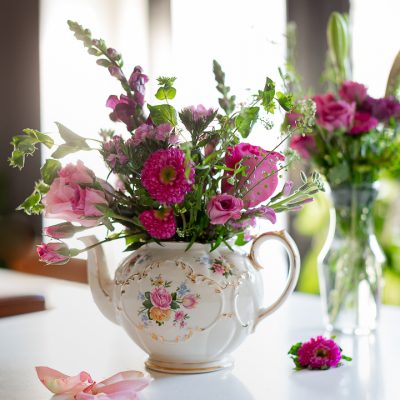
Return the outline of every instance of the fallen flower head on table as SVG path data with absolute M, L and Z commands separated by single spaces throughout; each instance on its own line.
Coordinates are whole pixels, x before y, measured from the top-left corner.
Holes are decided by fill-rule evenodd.
M 104 400 L 137 400 L 137 393 L 149 385 L 151 378 L 145 376 L 144 373 L 137 371 L 128 371 L 120 372 L 100 382 L 96 383 L 87 372 L 82 371 L 77 376 L 69 376 L 50 368 L 41 366 L 35 368 L 39 379 L 47 389 L 54 393 L 53 400 L 95 400 L 99 399 Z

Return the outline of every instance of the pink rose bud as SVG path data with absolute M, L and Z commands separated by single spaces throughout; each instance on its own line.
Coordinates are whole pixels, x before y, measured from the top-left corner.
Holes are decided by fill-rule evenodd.
M 183 307 L 187 308 L 188 309 L 194 309 L 198 302 L 196 295 L 192 294 L 188 294 L 183 297 L 182 302 Z
M 66 223 L 62 223 L 55 225 L 47 227 L 44 230 L 45 235 L 49 236 L 55 239 L 68 238 L 73 236 L 80 228 L 76 226 L 75 226 L 69 222 L 64 222 Z
M 243 208 L 243 201 L 240 199 L 228 194 L 220 194 L 212 197 L 208 203 L 207 208 L 207 213 L 210 219 L 210 223 L 215 225 L 217 224 L 219 225 L 224 224 L 230 219 L 241 219 L 241 211 Z
M 108 69 L 110 73 L 110 75 L 118 79 L 118 80 L 122 80 L 124 77 L 122 70 L 118 67 L 113 65 L 111 66 L 109 66 Z
M 48 264 L 63 264 L 69 261 L 70 257 L 68 247 L 63 243 L 56 242 L 52 243 L 47 244 L 43 243 L 37 247 L 37 253 L 41 262 L 45 262 Z

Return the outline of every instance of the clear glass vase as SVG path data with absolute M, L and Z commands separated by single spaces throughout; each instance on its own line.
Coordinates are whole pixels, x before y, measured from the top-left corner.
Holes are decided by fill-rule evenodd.
M 382 268 L 385 261 L 384 255 L 376 239 L 372 217 L 373 207 L 377 194 L 377 190 L 372 183 L 358 185 L 350 184 L 343 184 L 331 190 L 332 206 L 330 212 L 330 225 L 327 240 L 318 258 L 320 290 L 326 326 L 328 330 L 351 334 L 367 334 L 376 328 L 379 315 L 382 281 Z

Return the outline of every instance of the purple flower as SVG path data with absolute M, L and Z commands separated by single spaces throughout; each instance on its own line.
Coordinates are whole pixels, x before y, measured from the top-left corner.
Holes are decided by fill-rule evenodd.
M 316 149 L 316 145 L 314 137 L 311 135 L 306 135 L 304 134 L 300 135 L 293 135 L 290 141 L 290 148 L 291 148 L 296 151 L 300 156 L 301 157 L 305 159 L 309 159 L 311 155 Z
M 354 124 L 349 133 L 351 135 L 355 135 L 368 132 L 373 129 L 377 126 L 379 121 L 368 113 L 364 112 L 355 112 Z
M 319 96 L 314 96 L 313 99 L 316 104 L 317 110 L 316 114 L 317 118 L 317 124 L 331 132 L 337 129 L 349 130 L 353 122 L 356 104 L 352 103 L 350 104 L 342 100 L 336 100 L 334 96 L 330 93 L 327 94 Z
M 380 121 L 385 122 L 391 117 L 400 118 L 400 103 L 393 97 L 389 97 L 377 99 L 368 96 L 361 105 L 360 110 L 361 111 L 369 113 L 374 117 Z
M 167 149 L 160 149 L 151 154 L 144 164 L 141 174 L 141 180 L 143 185 L 153 199 L 162 204 L 169 205 L 181 203 L 184 199 L 186 194 L 191 191 L 194 181 L 195 171 L 192 165 L 186 165 L 184 152 L 177 148 L 171 148 Z M 185 171 L 189 166 L 189 172 L 188 177 Z
M 225 224 L 228 220 L 233 219 L 241 219 L 241 211 L 243 207 L 243 201 L 240 199 L 228 194 L 220 194 L 212 197 L 209 201 L 207 205 L 207 213 L 209 217 L 211 224 L 216 225 L 220 225 Z
M 317 336 L 316 338 L 311 338 L 308 342 L 304 342 L 298 350 L 298 362 L 303 368 L 316 369 L 327 369 L 331 367 L 337 367 L 342 359 L 341 350 L 334 340 L 325 338 L 321 336 Z
M 297 122 L 302 116 L 303 118 L 303 114 L 296 112 L 292 111 L 286 114 L 286 121 L 289 126 L 293 129 L 297 127 Z
M 119 80 L 122 80 L 124 77 L 122 70 L 118 67 L 114 65 L 111 65 L 108 69 L 110 73 L 111 76 L 113 76 Z
M 367 96 L 367 87 L 362 84 L 356 82 L 350 81 L 344 81 L 341 86 L 339 90 L 339 94 L 341 98 L 349 103 L 355 102 L 359 104 L 363 102 Z
M 291 194 L 293 187 L 293 181 L 289 181 L 291 180 L 287 181 L 286 181 L 283 187 L 282 191 L 284 196 L 289 196 Z
M 175 235 L 176 229 L 176 224 L 173 212 L 171 208 L 167 208 L 162 210 L 148 210 L 144 211 L 139 215 L 139 219 L 141 223 L 147 232 L 154 238 L 163 240 L 168 239 Z
M 144 140 L 149 139 L 153 140 L 166 142 L 170 144 L 176 144 L 178 140 L 176 134 L 172 133 L 173 127 L 168 123 L 161 124 L 157 126 L 150 124 L 145 123 L 139 126 L 135 131 L 134 136 L 127 141 L 127 145 L 137 146 L 141 144 Z
M 200 120 L 201 119 L 206 119 L 210 117 L 215 111 L 215 110 L 211 108 L 207 109 L 202 105 L 200 104 L 201 105 L 187 107 L 191 111 L 193 120 L 196 121 Z
M 246 215 L 250 215 L 269 220 L 272 224 L 276 224 L 276 215 L 275 210 L 271 208 L 266 206 L 261 206 L 257 208 L 248 209 L 250 210 L 246 211 Z
M 129 160 L 128 156 L 122 151 L 123 140 L 121 136 L 115 135 L 112 139 L 107 142 L 103 144 L 104 157 L 114 172 L 118 167 L 125 165 Z
M 133 130 L 134 126 L 133 116 L 135 115 L 136 109 L 136 105 L 135 101 L 127 96 L 121 95 L 119 99 L 116 95 L 110 95 L 105 105 L 113 110 L 110 114 L 110 119 L 115 122 L 119 121 L 125 123 L 129 131 Z

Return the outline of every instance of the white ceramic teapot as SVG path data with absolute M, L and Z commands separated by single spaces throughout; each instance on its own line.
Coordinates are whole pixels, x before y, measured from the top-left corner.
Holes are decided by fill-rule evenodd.
M 282 305 L 295 287 L 299 273 L 300 257 L 295 243 L 285 231 L 263 233 L 254 241 L 249 255 L 238 250 L 232 251 L 222 245 L 211 253 L 209 244 L 194 243 L 186 252 L 187 242 L 163 242 L 161 246 L 155 243 L 146 244 L 126 258 L 116 271 L 114 281 L 109 278 L 103 250 L 99 245 L 88 251 L 89 284 L 96 304 L 107 318 L 123 327 L 135 343 L 149 355 L 146 365 L 149 369 L 174 373 L 189 373 L 208 372 L 230 366 L 233 362 L 229 356 L 256 327 L 259 322 Z M 259 251 L 263 241 L 277 239 L 287 250 L 289 257 L 289 271 L 286 286 L 277 300 L 267 308 L 263 308 L 260 303 L 263 296 L 263 288 L 260 270 L 262 264 L 270 265 L 273 260 L 260 260 Z M 88 246 L 94 245 L 97 241 L 94 235 L 80 239 Z

